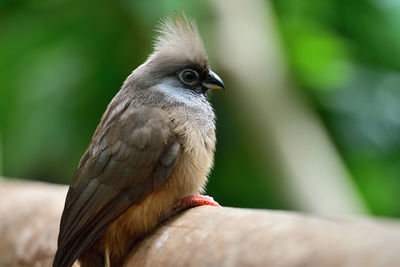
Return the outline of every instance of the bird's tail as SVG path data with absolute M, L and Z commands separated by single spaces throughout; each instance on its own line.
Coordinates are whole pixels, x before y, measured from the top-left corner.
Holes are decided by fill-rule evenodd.
M 82 254 L 79 258 L 80 267 L 109 267 L 106 262 L 110 262 L 105 259 L 105 255 L 102 253 L 93 253 L 93 251 L 92 251 L 89 253 L 87 252 Z
M 78 266 L 83 267 L 110 267 L 110 265 L 106 263 L 110 260 L 106 260 L 103 253 L 98 253 L 97 251 L 93 251 L 89 250 L 90 251 L 85 251 L 79 258 L 78 260 L 80 265 Z M 74 262 L 69 261 L 65 259 L 63 260 L 61 256 L 56 254 L 52 267 L 70 267 L 72 266 Z

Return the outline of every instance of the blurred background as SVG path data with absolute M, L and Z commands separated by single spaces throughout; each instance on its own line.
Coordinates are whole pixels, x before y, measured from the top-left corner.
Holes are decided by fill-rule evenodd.
M 224 206 L 298 210 L 321 214 L 356 213 L 400 217 L 400 34 L 400 0 L 318 0 L 190 1 L 176 0 L 154 1 L 68 1 L 0 0 L 0 175 L 10 178 L 19 178 L 69 184 L 81 156 L 85 150 L 104 110 L 125 79 L 152 51 L 153 30 L 159 19 L 181 9 L 197 21 L 206 45 L 214 71 L 220 75 L 227 87 L 226 92 L 215 92 L 211 97 L 217 116 L 217 149 L 214 168 L 206 191 Z

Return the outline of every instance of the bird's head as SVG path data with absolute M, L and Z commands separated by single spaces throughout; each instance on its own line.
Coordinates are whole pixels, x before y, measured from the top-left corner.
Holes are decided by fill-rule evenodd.
M 157 30 L 158 34 L 155 40 L 154 51 L 142 65 L 135 70 L 127 81 L 132 80 L 140 81 L 141 87 L 149 93 L 163 94 L 171 102 L 186 104 L 192 104 L 192 100 L 196 98 L 205 99 L 206 92 L 210 89 L 224 89 L 224 84 L 217 74 L 214 73 L 210 68 L 207 54 L 196 24 L 184 15 L 175 13 L 174 16 L 164 19 L 160 24 Z

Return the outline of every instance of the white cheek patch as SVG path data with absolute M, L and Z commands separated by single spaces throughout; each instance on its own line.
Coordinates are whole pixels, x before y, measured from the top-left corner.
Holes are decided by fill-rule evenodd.
M 171 101 L 172 102 L 177 102 L 185 105 L 185 106 L 197 108 L 204 108 L 207 103 L 207 101 L 204 95 L 202 95 L 191 92 L 187 89 L 180 87 L 174 86 L 170 84 L 166 83 L 162 83 L 157 86 L 157 88 L 167 96 L 167 100 Z

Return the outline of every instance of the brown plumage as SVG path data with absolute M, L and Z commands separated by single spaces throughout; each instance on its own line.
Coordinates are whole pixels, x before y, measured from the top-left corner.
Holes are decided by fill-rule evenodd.
M 208 174 L 213 164 L 213 154 L 215 146 L 215 132 L 214 113 L 206 97 L 206 90 L 223 88 L 223 82 L 210 70 L 206 52 L 196 26 L 182 14 L 163 21 L 160 27 L 153 54 L 127 78 L 121 89 L 108 106 L 80 163 L 68 192 L 61 221 L 57 252 L 53 263 L 54 267 L 70 267 L 78 258 L 82 266 L 119 266 L 137 240 L 149 232 L 162 220 L 170 215 L 174 206 L 183 198 L 201 192 L 206 184 Z

